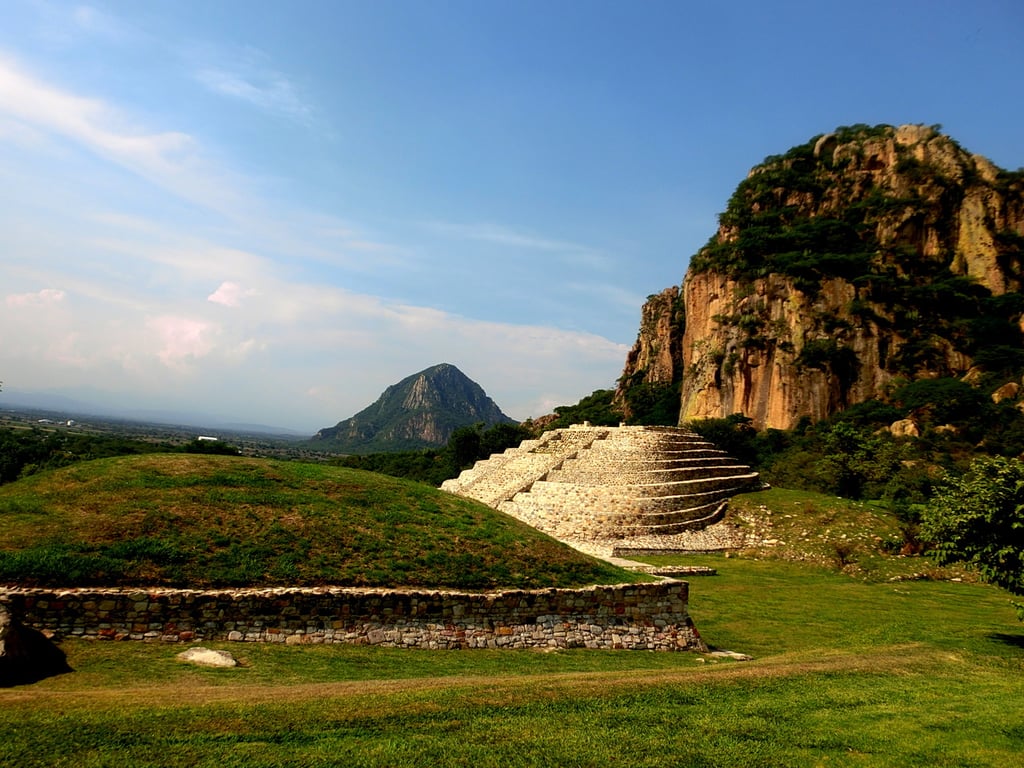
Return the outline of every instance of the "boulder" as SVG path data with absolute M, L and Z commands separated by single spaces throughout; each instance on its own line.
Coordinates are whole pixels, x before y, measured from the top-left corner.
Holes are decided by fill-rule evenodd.
M 0 687 L 33 683 L 44 678 L 72 671 L 63 652 L 52 643 L 42 632 L 25 626 L 12 615 L 4 606 L 0 605 Z
M 233 667 L 237 666 L 237 662 L 230 652 L 214 650 L 202 647 L 193 647 L 177 655 L 177 658 L 182 661 L 202 666 L 215 667 Z
M 1020 391 L 1020 385 L 1015 382 L 1010 382 L 998 388 L 991 396 L 993 402 L 998 403 L 1004 400 L 1016 399 Z
M 918 426 L 912 419 L 904 419 L 895 422 L 890 425 L 889 430 L 892 435 L 896 437 L 920 437 L 920 432 Z

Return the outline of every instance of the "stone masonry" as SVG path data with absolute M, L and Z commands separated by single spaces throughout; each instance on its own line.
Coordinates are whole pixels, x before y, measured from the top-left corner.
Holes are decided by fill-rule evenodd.
M 728 497 L 759 486 L 759 475 L 694 433 L 675 427 L 594 427 L 584 424 L 551 432 L 482 461 L 441 486 L 444 490 L 479 500 L 581 549 L 596 553 L 641 540 L 645 547 L 672 550 L 672 538 L 689 531 L 699 531 L 723 519 Z
M 83 589 L 65 590 L 18 588 L 0 589 L 0 604 L 25 625 L 59 635 L 99 640 L 132 640 L 161 642 L 228 641 L 299 643 L 342 643 L 428 649 L 486 648 L 583 648 L 675 651 L 707 649 L 687 612 L 688 584 L 680 580 L 657 583 L 597 586 L 580 589 L 521 590 L 485 593 L 337 588 L 200 590 L 164 589 Z

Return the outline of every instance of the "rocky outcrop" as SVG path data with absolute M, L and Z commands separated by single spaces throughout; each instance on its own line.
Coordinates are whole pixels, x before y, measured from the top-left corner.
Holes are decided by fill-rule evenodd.
M 1005 349 L 1022 349 L 1020 292 L 1024 277 L 1024 172 L 1005 172 L 928 126 L 853 126 L 814 139 L 753 169 L 730 200 L 717 232 L 692 260 L 680 291 L 682 310 L 667 305 L 674 288 L 651 298 L 643 308 L 641 330 L 626 363 L 618 396 L 622 402 L 630 385 L 682 375 L 680 421 L 744 413 L 758 427 L 792 428 L 803 417 L 818 420 L 866 399 L 884 397 L 899 380 L 966 375 L 979 361 L 996 369 Z
M 58 648 L 39 630 L 26 626 L 16 619 L 4 606 L 0 604 L 0 688 L 30 683 L 55 675 L 71 671 L 63 652 Z
M 637 340 L 627 356 L 626 369 L 640 375 L 639 380 L 652 384 L 669 384 L 678 381 L 682 374 L 680 366 L 685 320 L 684 306 L 680 287 L 673 286 L 657 294 L 649 296 L 641 311 L 641 323 Z

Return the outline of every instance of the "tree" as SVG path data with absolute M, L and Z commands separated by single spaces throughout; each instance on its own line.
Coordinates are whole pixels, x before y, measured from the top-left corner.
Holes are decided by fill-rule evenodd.
M 482 439 L 481 433 L 484 425 L 480 422 L 474 425 L 460 427 L 454 430 L 445 449 L 451 454 L 454 467 L 457 471 L 472 466 L 479 458 Z
M 575 405 L 559 406 L 554 408 L 557 419 L 546 425 L 545 430 L 550 430 L 558 428 L 566 428 L 574 424 L 589 422 L 594 426 L 616 426 L 623 420 L 623 415 L 614 402 L 614 390 L 597 390 L 583 398 Z
M 922 534 L 934 544 L 934 554 L 941 564 L 963 561 L 976 568 L 984 581 L 999 586 L 1018 596 L 1024 595 L 1024 462 L 1000 457 L 982 457 L 973 461 L 968 472 L 959 478 L 948 476 L 924 511 L 922 518 Z M 1020 621 L 1024 621 L 1024 603 L 1015 603 Z

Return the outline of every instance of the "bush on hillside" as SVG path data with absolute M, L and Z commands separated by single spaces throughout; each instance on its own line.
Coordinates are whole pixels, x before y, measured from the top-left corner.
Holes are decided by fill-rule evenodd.
M 935 496 L 925 509 L 922 519 L 922 532 L 934 545 L 934 555 L 940 563 L 965 562 L 974 567 L 985 581 L 1001 587 L 1018 596 L 1024 596 L 1024 462 L 1000 457 L 982 457 L 973 461 L 968 472 L 960 477 L 947 476 Z M 1017 603 L 1018 616 L 1024 622 L 1024 604 Z

